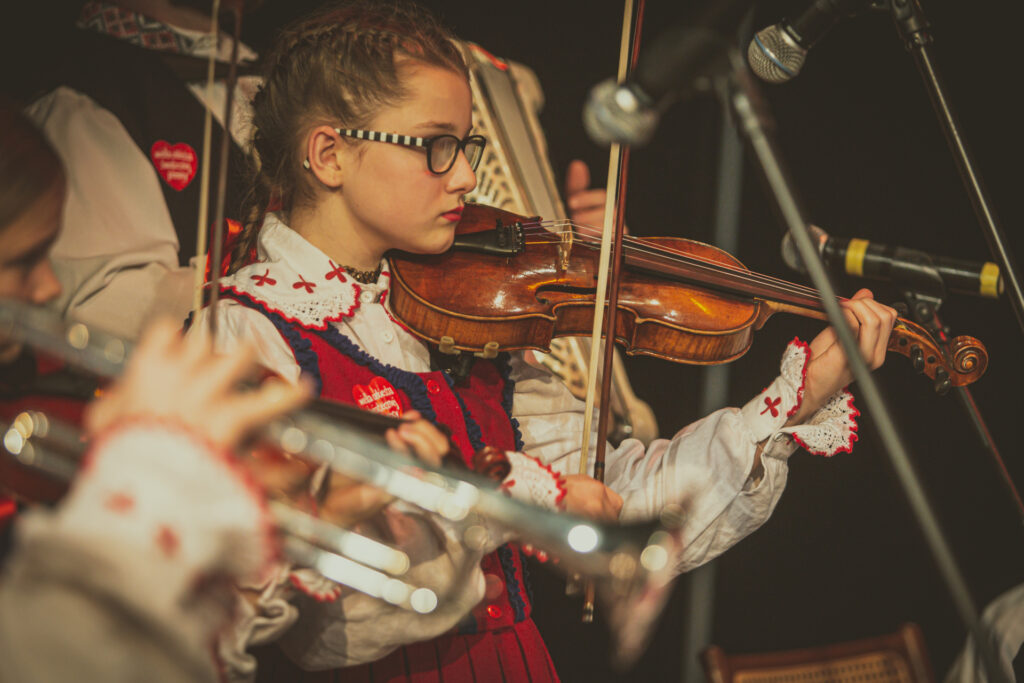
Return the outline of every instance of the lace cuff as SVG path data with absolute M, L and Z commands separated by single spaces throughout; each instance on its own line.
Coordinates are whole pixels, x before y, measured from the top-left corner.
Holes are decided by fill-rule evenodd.
M 550 509 L 559 509 L 566 493 L 563 477 L 536 458 L 517 452 L 508 451 L 506 454 L 512 469 L 500 486 L 514 499 Z
M 334 602 L 341 594 L 343 590 L 341 585 L 327 578 L 315 570 L 307 568 L 299 568 L 291 571 L 289 575 L 289 581 L 297 590 L 319 602 Z
M 845 389 L 836 392 L 805 424 L 785 427 L 785 423 L 801 406 L 810 350 L 807 344 L 794 337 L 784 353 L 779 377 L 742 409 L 741 413 L 756 442 L 765 442 L 763 456 L 787 459 L 798 445 L 815 455 L 831 456 L 841 452 L 851 452 L 853 442 L 857 440 L 857 418 L 860 414 L 854 405 L 852 395 Z
M 741 415 L 753 435 L 755 442 L 761 442 L 776 434 L 791 416 L 796 413 L 802 403 L 807 363 L 810 357 L 809 345 L 795 338 L 787 346 L 782 358 L 780 374 L 770 385 L 741 409 Z
M 856 419 L 860 414 L 854 404 L 854 398 L 848 390 L 842 389 L 834 394 L 814 415 L 806 424 L 783 429 L 782 432 L 790 434 L 797 443 L 811 454 L 829 457 L 841 452 L 851 453 L 853 444 L 858 438 L 857 431 L 858 427 Z

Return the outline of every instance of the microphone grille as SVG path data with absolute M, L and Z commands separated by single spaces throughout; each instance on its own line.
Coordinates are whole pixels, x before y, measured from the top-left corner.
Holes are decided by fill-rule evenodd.
M 646 144 L 653 135 L 658 123 L 658 112 L 645 101 L 643 96 L 627 86 L 620 86 L 612 78 L 593 86 L 583 110 L 583 120 L 584 126 L 591 139 L 599 144 L 608 145 L 614 142 L 638 145 Z
M 752 71 L 761 79 L 770 83 L 783 83 L 793 78 L 801 71 L 806 55 L 806 50 L 796 43 L 781 26 L 777 24 L 759 31 L 750 42 L 747 56 Z
M 788 231 L 784 236 L 781 245 L 781 255 L 786 266 L 795 271 L 806 273 L 806 269 L 794 243 L 791 235 Z
M 781 245 L 781 255 L 784 262 L 789 268 L 799 272 L 806 273 L 807 271 L 802 258 L 791 234 L 787 231 L 783 238 Z M 812 235 L 812 239 L 816 247 L 820 253 L 824 254 L 825 245 L 830 236 L 822 229 L 814 225 L 809 225 L 808 227 Z

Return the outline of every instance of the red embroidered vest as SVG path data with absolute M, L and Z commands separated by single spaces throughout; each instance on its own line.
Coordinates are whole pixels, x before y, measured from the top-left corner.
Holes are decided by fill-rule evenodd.
M 317 383 L 320 397 L 397 414 L 413 409 L 435 423 L 447 426 L 467 465 L 472 466 L 472 454 L 485 444 L 503 450 L 519 450 L 518 433 L 510 414 L 513 388 L 507 377 L 506 362 L 478 360 L 468 378 L 457 385 L 443 372 L 412 373 L 380 363 L 331 326 L 322 331 L 306 329 L 269 310 L 259 302 L 234 292 L 225 291 L 224 296 L 263 313 L 273 322 L 291 349 L 301 369 Z M 468 634 L 508 627 L 529 617 L 531 610 L 520 553 L 508 544 L 484 557 L 481 564 L 486 583 L 486 596 L 456 628 L 459 633 Z

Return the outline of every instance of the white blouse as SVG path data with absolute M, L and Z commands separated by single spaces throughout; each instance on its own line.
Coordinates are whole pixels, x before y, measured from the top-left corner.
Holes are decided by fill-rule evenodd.
M 682 504 L 687 512 L 682 541 L 689 547 L 678 570 L 684 571 L 710 560 L 765 522 L 786 484 L 786 458 L 796 447 L 789 441 L 767 449 L 763 476 L 755 486 L 750 477 L 757 445 L 767 437 L 761 429 L 748 425 L 741 410 L 726 407 L 681 430 L 671 439 L 657 439 L 648 447 L 632 438 L 607 453 L 606 483 L 624 497 L 622 520 L 653 519 L 669 503 Z M 414 373 L 431 371 L 428 348 L 393 318 L 387 307 L 387 291 L 390 278 L 386 263 L 377 284 L 361 285 L 327 276 L 337 264 L 271 214 L 260 235 L 260 261 L 223 280 L 221 284 L 257 299 L 286 316 L 313 327 L 332 326 L 380 362 Z M 578 472 L 583 420 L 583 403 L 574 397 L 560 380 L 543 367 L 528 361 L 529 354 L 513 353 L 511 360 L 512 378 L 515 382 L 513 417 L 518 421 L 526 452 L 565 474 Z M 226 353 L 244 341 L 254 345 L 260 362 L 290 381 L 297 381 L 301 371 L 288 345 L 268 317 L 231 299 L 219 302 L 217 349 Z M 198 315 L 193 327 L 206 329 L 209 310 Z M 300 277 L 315 288 L 294 287 Z
M 800 395 L 794 387 L 781 411 L 765 409 L 757 399 L 744 409 L 724 408 L 686 427 L 670 439 L 657 439 L 646 448 L 634 438 L 607 452 L 606 484 L 624 497 L 622 520 L 653 519 L 670 503 L 679 505 L 685 513 L 682 529 L 683 551 L 674 569 L 682 573 L 712 559 L 759 527 L 770 515 L 787 483 L 787 458 L 796 448 L 784 425 L 787 407 Z M 390 277 L 386 262 L 376 284 L 362 285 L 340 276 L 339 266 L 271 213 L 260 234 L 257 262 L 220 281 L 223 287 L 256 300 L 290 320 L 317 330 L 330 325 L 380 362 L 411 372 L 431 371 L 429 349 L 393 318 L 386 301 Z M 344 593 L 338 601 L 320 605 L 311 613 L 294 615 L 284 579 L 266 589 L 258 611 L 290 614 L 279 620 L 286 626 L 299 619 L 285 635 L 281 645 L 302 666 L 311 670 L 353 665 L 378 659 L 399 645 L 440 635 L 451 627 L 483 596 L 483 577 L 479 570 L 455 592 L 448 614 L 415 615 L 358 594 Z M 529 354 L 513 353 L 511 359 L 511 379 L 515 381 L 513 413 L 522 434 L 524 451 L 563 473 L 578 472 L 584 405 L 546 368 L 529 362 Z M 459 558 L 474 557 L 439 520 L 395 504 L 383 514 L 395 540 L 412 547 L 410 580 L 438 581 L 450 575 Z M 290 348 L 268 317 L 231 299 L 221 299 L 218 305 L 216 349 L 228 353 L 244 342 L 255 348 L 259 361 L 288 380 L 297 381 L 301 371 Z M 203 309 L 192 324 L 192 333 L 208 334 L 210 309 Z M 758 444 L 762 444 L 763 472 L 755 482 L 751 475 Z M 264 620 L 261 641 L 277 636 Z M 439 568 L 439 558 L 452 560 Z

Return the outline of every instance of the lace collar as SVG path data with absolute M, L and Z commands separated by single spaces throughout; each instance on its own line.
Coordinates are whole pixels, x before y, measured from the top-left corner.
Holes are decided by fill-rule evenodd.
M 376 285 L 358 285 L 344 270 L 321 251 L 283 223 L 276 214 L 268 214 L 261 230 L 258 245 L 258 261 L 241 269 L 221 281 L 222 289 L 250 298 L 285 317 L 289 321 L 310 329 L 325 330 L 329 322 L 336 322 L 353 315 L 361 302 L 385 300 L 390 280 L 389 265 L 385 262 Z

